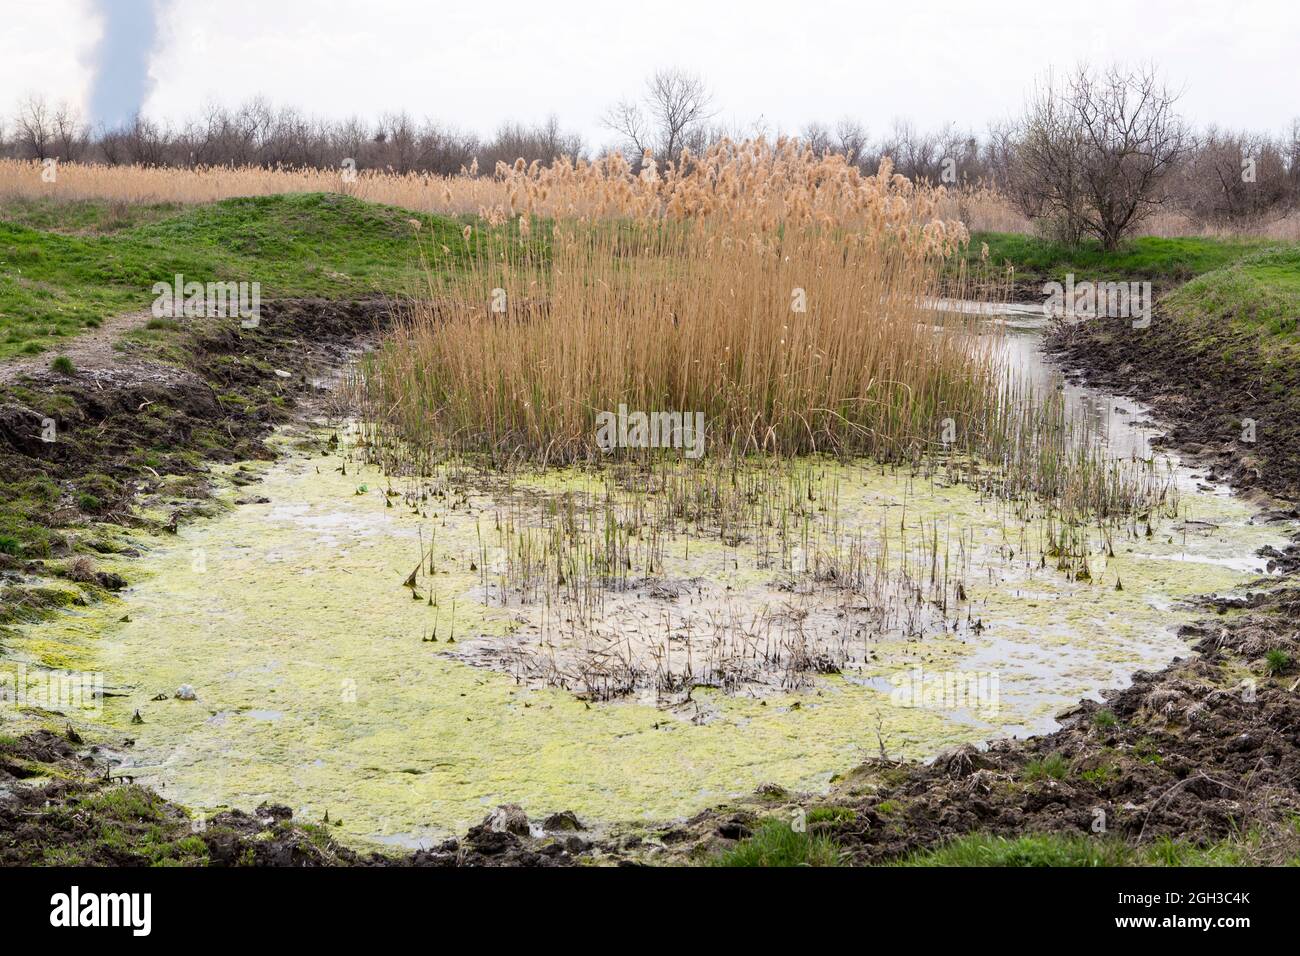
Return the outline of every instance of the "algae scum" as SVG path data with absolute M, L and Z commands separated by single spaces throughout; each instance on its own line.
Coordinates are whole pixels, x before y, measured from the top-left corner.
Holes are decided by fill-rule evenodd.
M 448 466 L 423 479 L 387 477 L 359 459 L 354 428 L 326 450 L 281 435 L 281 457 L 252 485 L 223 492 L 228 501 L 253 499 L 146 545 L 125 596 L 31 629 L 9 647 L 10 661 L 102 672 L 107 690 L 101 721 L 134 741 L 118 770 L 197 810 L 284 802 L 306 821 L 328 818 L 348 837 L 410 846 L 465 829 L 498 803 L 517 802 L 533 817 L 566 809 L 594 822 L 680 817 L 768 782 L 811 791 L 873 754 L 923 759 L 952 744 L 1048 730 L 1056 714 L 1079 699 L 1188 652 L 1175 631 L 1191 614 L 1186 598 L 1240 586 L 1265 570 L 1255 551 L 1284 541 L 1286 526 L 1256 524 L 1250 506 L 1177 470 L 1177 512 L 1063 536 L 1048 520 L 933 474 L 811 459 L 785 469 L 713 473 L 686 465 L 488 476 Z M 174 691 L 188 683 L 198 699 L 179 700 Z

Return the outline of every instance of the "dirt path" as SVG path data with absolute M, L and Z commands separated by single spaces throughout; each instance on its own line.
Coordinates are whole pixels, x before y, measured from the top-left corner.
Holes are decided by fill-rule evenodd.
M 46 370 L 56 356 L 67 356 L 79 370 L 110 367 L 121 361 L 122 353 L 115 348 L 122 335 L 142 327 L 153 317 L 148 309 L 109 317 L 98 328 L 90 329 L 67 342 L 63 347 L 32 356 L 22 356 L 0 361 L 0 383 L 9 383 L 24 375 Z

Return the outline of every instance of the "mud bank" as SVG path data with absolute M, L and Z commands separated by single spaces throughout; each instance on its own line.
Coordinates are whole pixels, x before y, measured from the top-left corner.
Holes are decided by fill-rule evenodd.
M 1209 468 L 1212 479 L 1225 481 L 1245 493 L 1257 491 L 1294 501 L 1300 496 L 1300 367 L 1292 359 L 1289 345 L 1270 344 L 1259 331 L 1244 326 L 1229 316 L 1215 322 L 1182 319 L 1158 308 L 1149 328 L 1134 329 L 1128 320 L 1105 318 L 1059 328 L 1046 342 L 1048 352 L 1090 385 L 1146 401 L 1169 430 L 1157 443 Z

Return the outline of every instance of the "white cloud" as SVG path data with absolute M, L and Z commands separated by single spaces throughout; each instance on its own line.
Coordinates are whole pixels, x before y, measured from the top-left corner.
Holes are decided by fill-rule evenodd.
M 950 121 L 977 128 L 1017 110 L 1035 76 L 1094 55 L 1158 64 L 1172 83 L 1187 89 L 1180 108 L 1195 121 L 1278 130 L 1300 111 L 1295 94 L 1295 54 L 1300 45 L 1300 7 L 1291 0 L 1236 0 L 1228 5 L 1208 0 L 1094 0 L 1086 4 L 1046 4 L 1038 0 L 979 4 L 942 0 L 910 4 L 816 0 L 725 4 L 683 0 L 632 4 L 571 0 L 563 5 L 499 1 L 490 5 L 380 0 L 163 0 L 158 49 L 150 67 L 156 81 L 146 111 L 172 120 L 195 114 L 207 99 L 234 105 L 256 94 L 324 116 L 367 115 L 401 109 L 486 133 L 505 120 L 537 121 L 554 111 L 565 126 L 605 141 L 597 119 L 610 102 L 637 91 L 646 73 L 661 65 L 677 65 L 703 74 L 716 92 L 722 119 L 745 124 L 762 116 L 771 128 L 796 129 L 809 120 L 855 116 L 878 134 L 898 116 L 932 127 Z M 0 114 L 28 90 L 80 101 L 89 85 L 85 57 L 99 27 L 78 0 L 0 1 Z

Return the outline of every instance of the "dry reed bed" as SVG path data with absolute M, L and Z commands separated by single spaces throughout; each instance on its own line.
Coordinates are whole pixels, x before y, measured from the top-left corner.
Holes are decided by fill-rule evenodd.
M 346 180 L 343 169 L 266 168 L 258 166 L 172 167 L 60 163 L 55 183 L 42 181 L 43 164 L 33 160 L 0 159 L 0 197 L 111 201 L 131 203 L 168 202 L 186 204 L 208 203 L 235 197 L 311 192 L 332 192 L 419 211 L 455 216 L 511 214 L 512 168 L 500 165 L 493 175 L 479 175 L 477 169 L 453 176 L 360 169 L 353 181 Z M 938 218 L 961 221 L 971 231 L 1033 233 L 1033 225 L 1009 199 L 988 185 L 953 187 L 939 193 Z M 1248 229 L 1205 225 L 1173 210 L 1157 212 L 1139 228 L 1139 234 L 1166 237 L 1197 236 L 1235 237 L 1256 235 L 1273 240 L 1300 241 L 1300 213 L 1293 212 Z M 553 198 L 534 209 L 537 215 L 591 214 L 584 196 L 557 191 Z
M 523 459 L 542 464 L 600 461 L 596 415 L 619 409 L 704 414 L 709 456 L 823 453 L 912 462 L 939 455 L 951 468 L 1010 497 L 1044 497 L 1070 515 L 1126 513 L 1160 500 L 1167 482 L 1132 463 L 1112 462 L 1070 421 L 1058 396 L 1033 394 L 1005 364 L 998 339 L 976 316 L 923 307 L 936 290 L 942 263 L 968 240 L 962 223 L 936 218 L 946 194 L 893 174 L 886 163 L 875 176 L 863 176 L 839 156 L 817 157 L 794 143 L 723 143 L 691 162 L 633 176 L 623 160 L 505 170 L 506 201 L 463 232 L 463 251 L 431 246 L 429 296 L 406 304 L 402 320 L 383 348 L 361 365 L 359 391 L 367 420 L 384 426 L 370 436 L 375 454 L 389 466 L 448 450 L 487 454 L 498 467 Z M 557 203 L 572 212 L 559 218 L 537 218 Z M 440 261 L 463 256 L 466 266 L 440 270 Z
M 0 196 L 25 199 L 98 200 L 131 203 L 160 203 L 201 204 L 239 197 L 315 192 L 331 192 L 418 211 L 455 216 L 472 215 L 488 218 L 517 215 L 521 179 L 542 180 L 542 190 L 530 190 L 533 214 L 556 217 L 602 214 L 584 177 L 570 175 L 579 165 L 563 159 L 555 173 L 548 175 L 535 164 L 529 169 L 498 164 L 492 175 L 480 175 L 476 168 L 455 176 L 373 170 L 356 170 L 354 180 L 339 169 L 202 166 L 193 168 L 127 165 L 59 163 L 55 182 L 43 181 L 44 165 L 37 161 L 0 158 Z M 971 230 L 1028 231 L 1029 224 L 1004 197 L 986 186 L 937 193 L 942 204 L 940 218 L 963 220 Z M 621 157 L 610 157 L 585 168 L 627 166 Z

